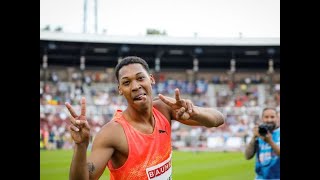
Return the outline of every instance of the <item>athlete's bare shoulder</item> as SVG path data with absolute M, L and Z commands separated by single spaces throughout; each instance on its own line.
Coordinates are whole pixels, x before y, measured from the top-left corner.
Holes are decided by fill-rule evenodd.
M 171 119 L 170 110 L 166 104 L 158 97 L 154 97 L 156 98 L 153 98 L 153 106 L 159 111 L 167 118 L 170 123 L 171 123 Z
M 111 146 L 116 148 L 118 143 L 124 139 L 125 139 L 125 136 L 124 131 L 121 125 L 117 122 L 112 120 L 104 125 L 101 129 L 96 136 L 95 140 L 99 141 L 102 143 L 108 145 L 106 146 Z
M 110 121 L 104 125 L 103 126 L 101 129 L 101 131 L 107 131 L 109 129 L 113 129 L 113 131 L 115 131 L 122 130 L 122 126 L 117 122 L 113 120 Z

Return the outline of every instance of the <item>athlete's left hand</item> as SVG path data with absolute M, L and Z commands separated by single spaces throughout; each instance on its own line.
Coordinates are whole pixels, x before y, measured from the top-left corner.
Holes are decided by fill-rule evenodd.
M 173 115 L 173 116 L 177 118 L 177 120 L 187 120 L 191 117 L 197 114 L 198 114 L 198 110 L 196 109 L 190 99 L 181 99 L 180 97 L 180 93 L 178 88 L 176 88 L 175 91 L 175 99 L 170 97 L 164 96 L 161 94 L 159 94 L 159 98 L 172 109 Z

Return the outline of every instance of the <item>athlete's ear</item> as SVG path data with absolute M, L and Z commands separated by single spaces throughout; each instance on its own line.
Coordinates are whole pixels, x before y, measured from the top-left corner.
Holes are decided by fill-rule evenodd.
M 151 84 L 154 85 L 155 84 L 155 80 L 152 74 L 150 74 Z
M 122 90 L 121 92 L 120 88 L 118 84 L 118 90 L 120 95 L 123 95 Z

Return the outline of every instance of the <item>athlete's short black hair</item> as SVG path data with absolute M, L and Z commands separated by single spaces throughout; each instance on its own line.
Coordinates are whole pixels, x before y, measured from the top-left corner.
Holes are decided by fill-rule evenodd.
M 115 73 L 118 83 L 119 81 L 119 71 L 122 67 L 126 65 L 133 64 L 137 63 L 142 65 L 149 74 L 150 72 L 149 67 L 145 60 L 139 57 L 135 56 L 128 56 L 124 58 L 116 65 L 115 69 Z

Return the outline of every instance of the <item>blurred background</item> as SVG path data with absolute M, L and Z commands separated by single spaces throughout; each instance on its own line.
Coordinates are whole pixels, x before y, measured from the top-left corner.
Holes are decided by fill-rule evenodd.
M 130 55 L 139 56 L 146 60 L 157 82 L 153 90 L 155 96 L 159 93 L 173 97 L 175 87 L 180 89 L 181 97 L 191 99 L 198 106 L 218 108 L 226 117 L 226 123 L 218 128 L 189 127 L 174 121 L 172 125 L 172 145 L 174 149 L 173 166 L 173 179 L 254 179 L 254 160 L 245 160 L 243 153 L 246 144 L 252 136 L 252 127 L 260 121 L 261 110 L 267 106 L 276 107 L 280 113 L 280 1 L 272 0 L 199 0 L 195 1 L 187 0 L 116 0 L 40 0 L 40 7 L 40 169 L 40 178 L 44 180 L 49 179 L 67 179 L 72 155 L 73 142 L 67 129 L 69 114 L 63 103 L 69 102 L 79 111 L 80 97 L 85 96 L 87 100 L 87 115 L 91 130 L 92 141 L 102 126 L 110 121 L 116 109 L 125 109 L 126 105 L 125 99 L 118 95 L 117 84 L 114 74 L 114 67 L 124 57 Z M 109 179 L 108 169 L 100 179 Z M 87 151 L 90 152 L 91 142 Z

